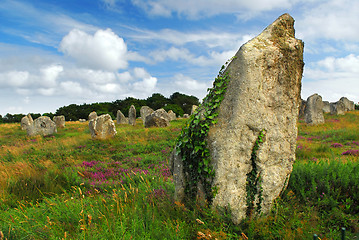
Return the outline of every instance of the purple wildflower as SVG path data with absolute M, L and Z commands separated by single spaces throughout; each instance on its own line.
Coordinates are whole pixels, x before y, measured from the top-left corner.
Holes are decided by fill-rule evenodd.
M 339 143 L 335 143 L 331 144 L 331 147 L 338 148 L 344 147 L 343 146 L 343 145 Z
M 350 149 L 352 150 L 348 150 L 342 153 L 341 155 L 353 155 L 354 156 L 359 155 L 359 150 Z

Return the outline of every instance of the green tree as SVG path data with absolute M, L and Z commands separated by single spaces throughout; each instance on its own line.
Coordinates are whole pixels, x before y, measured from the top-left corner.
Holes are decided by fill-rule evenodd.
M 159 108 L 163 108 L 168 104 L 170 104 L 170 100 L 162 95 L 163 94 L 157 93 L 155 93 L 151 95 L 153 96 L 147 98 L 146 100 L 147 106 L 148 106 L 154 110 L 161 109 Z
M 165 109 L 168 113 L 169 110 L 172 110 L 176 115 L 177 116 L 183 116 L 184 112 L 182 108 L 179 105 L 175 104 L 168 104 L 164 107 L 164 111 Z
M 176 104 L 182 108 L 184 112 L 185 113 L 189 114 L 191 113 L 192 105 L 199 105 L 199 100 L 197 97 L 193 96 L 186 95 L 178 92 L 175 92 L 170 96 L 170 100 L 172 104 Z

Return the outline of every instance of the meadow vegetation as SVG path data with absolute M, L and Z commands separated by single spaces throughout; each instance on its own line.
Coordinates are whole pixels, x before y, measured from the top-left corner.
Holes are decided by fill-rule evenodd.
M 116 125 L 117 134 L 115 138 L 100 141 L 91 139 L 87 123 L 67 122 L 65 129 L 58 129 L 58 133 L 50 137 L 27 137 L 25 131 L 21 131 L 19 123 L 0 124 L 0 239 L 176 239 L 312 239 L 315 232 L 322 239 L 340 239 L 340 228 L 345 227 L 347 239 L 359 239 L 359 112 L 354 111 L 342 116 L 325 115 L 326 123 L 318 126 L 308 126 L 300 119 L 298 126 L 297 158 L 286 191 L 276 200 L 272 211 L 269 215 L 256 219 L 246 219 L 239 225 L 233 225 L 230 220 L 231 214 L 228 210 L 214 209 L 194 204 L 190 209 L 174 199 L 174 185 L 167 164 L 176 140 L 186 123 L 185 119 L 173 121 L 169 127 L 145 129 L 139 119 L 136 126 L 124 125 Z

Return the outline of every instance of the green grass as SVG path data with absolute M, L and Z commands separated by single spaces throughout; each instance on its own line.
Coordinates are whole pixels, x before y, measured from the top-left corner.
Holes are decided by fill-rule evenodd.
M 359 164 L 357 155 L 341 155 L 347 151 L 359 150 L 359 114 L 355 111 L 342 116 L 325 115 L 326 123 L 318 126 L 308 126 L 301 122 L 298 126 L 298 138 L 297 157 L 287 189 L 275 202 L 271 214 L 257 219 L 247 219 L 237 226 L 230 222 L 231 214 L 229 209 L 214 209 L 196 205 L 189 209 L 174 199 L 174 185 L 167 166 L 176 138 L 185 124 L 185 120 L 172 121 L 170 127 L 145 129 L 139 120 L 136 126 L 116 125 L 118 133 L 115 138 L 99 141 L 92 140 L 89 133 L 87 123 L 69 122 L 52 137 L 27 137 L 18 124 L 0 124 L 0 224 L 0 230 L 6 239 L 246 239 L 312 239 L 315 232 L 322 239 L 339 239 L 341 226 L 347 228 L 348 240 L 359 234 Z

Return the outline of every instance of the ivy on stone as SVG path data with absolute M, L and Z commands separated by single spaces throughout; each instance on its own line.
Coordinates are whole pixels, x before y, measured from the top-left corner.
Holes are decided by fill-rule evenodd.
M 226 69 L 229 64 L 235 57 L 233 57 L 222 66 L 213 84 L 213 87 L 208 89 L 208 95 L 203 99 L 203 103 L 198 107 L 196 111 L 191 117 L 179 136 L 176 144 L 177 154 L 182 155 L 184 170 L 186 178 L 186 188 L 185 190 L 190 199 L 194 200 L 196 197 L 198 184 L 202 185 L 204 192 L 208 194 L 205 197 L 210 204 L 213 198 L 212 183 L 215 175 L 215 171 L 211 165 L 210 155 L 206 139 L 210 126 L 217 123 L 218 109 L 224 97 L 230 78 L 230 77 Z

